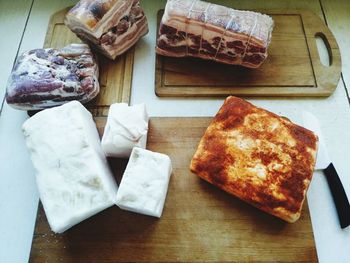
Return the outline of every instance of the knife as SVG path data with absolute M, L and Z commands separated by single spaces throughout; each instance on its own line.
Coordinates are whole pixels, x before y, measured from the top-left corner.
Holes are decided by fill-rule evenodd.
M 340 224 L 342 229 L 343 229 L 350 225 L 350 205 L 347 196 L 340 179 L 334 166 L 328 154 L 325 143 L 323 138 L 318 119 L 310 112 L 303 111 L 302 113 L 303 123 L 304 127 L 314 132 L 318 135 L 319 139 L 318 151 L 316 163 L 315 170 L 322 170 L 326 176 L 330 190 L 334 200 L 338 215 Z

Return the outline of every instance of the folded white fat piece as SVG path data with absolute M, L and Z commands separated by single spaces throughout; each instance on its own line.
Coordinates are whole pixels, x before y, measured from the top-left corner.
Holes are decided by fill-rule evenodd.
M 130 159 L 122 179 L 117 196 L 116 204 L 122 209 L 134 212 L 157 217 L 161 217 L 167 192 L 169 180 L 172 170 L 170 158 L 166 155 L 135 147 L 131 154 Z
M 106 158 L 101 147 L 99 136 L 91 114 L 87 111 L 81 103 L 73 101 L 56 108 L 49 109 L 39 112 L 23 124 L 23 130 L 26 142 L 36 173 L 36 179 L 40 197 L 49 223 L 52 230 L 57 233 L 63 232 L 74 225 L 111 206 L 115 203 L 118 187 L 109 168 Z
M 132 106 L 129 106 L 125 103 L 117 103 L 111 105 L 109 111 L 104 133 L 102 139 L 102 147 L 106 155 L 112 157 L 129 157 L 133 148 L 136 147 L 145 148 L 147 143 L 148 121 L 149 120 L 145 104 L 140 104 Z

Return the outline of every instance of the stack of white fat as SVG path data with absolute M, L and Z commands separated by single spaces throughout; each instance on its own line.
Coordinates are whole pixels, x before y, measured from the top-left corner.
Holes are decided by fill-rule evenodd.
M 124 209 L 148 215 L 161 217 L 171 172 L 171 162 L 168 156 L 143 149 L 146 145 L 148 125 L 148 118 L 144 104 L 133 106 L 129 106 L 125 104 L 115 104 L 111 106 L 105 131 L 102 142 L 103 147 L 107 155 L 122 157 L 127 157 L 131 156 L 122 180 L 119 190 L 108 165 L 93 118 L 80 102 L 74 101 L 61 106 L 39 112 L 23 124 L 23 130 L 30 155 L 36 171 L 37 184 L 41 201 L 51 228 L 55 232 L 60 233 L 91 216 L 115 204 Z
M 167 192 L 169 180 L 171 173 L 171 162 L 169 157 L 163 154 L 153 152 L 143 149 L 146 147 L 148 127 L 148 117 L 145 104 L 130 106 L 124 103 L 111 105 L 109 112 L 104 134 L 102 140 L 102 146 L 107 156 L 120 157 L 130 157 L 126 170 L 124 174 L 118 191 L 116 204 L 122 209 L 157 217 L 161 216 Z
M 89 217 L 113 205 L 115 201 L 118 189 L 101 147 L 98 133 L 91 115 L 79 102 L 74 101 L 59 107 L 46 110 L 38 113 L 24 123 L 23 129 L 27 144 L 36 172 L 36 179 L 40 197 L 51 229 L 55 232 L 60 233 Z

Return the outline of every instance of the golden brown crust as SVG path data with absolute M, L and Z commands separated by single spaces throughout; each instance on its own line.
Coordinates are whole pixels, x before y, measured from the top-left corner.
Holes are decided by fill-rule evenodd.
M 316 156 L 318 138 L 314 133 L 289 121 L 284 118 L 253 105 L 241 99 L 234 97 L 228 97 L 208 128 L 200 143 L 191 163 L 191 170 L 200 177 L 224 190 L 265 211 L 289 222 L 295 222 L 299 217 L 308 187 L 312 177 Z

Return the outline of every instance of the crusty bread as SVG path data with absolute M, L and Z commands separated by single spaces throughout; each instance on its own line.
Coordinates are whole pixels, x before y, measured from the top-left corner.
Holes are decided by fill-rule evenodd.
M 284 118 L 253 105 L 241 99 L 234 97 L 228 97 L 208 128 L 201 140 L 191 163 L 191 170 L 203 179 L 266 212 L 292 223 L 299 218 L 308 187 L 312 177 L 316 158 L 318 139 L 314 133 L 289 121 Z

